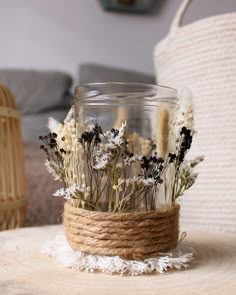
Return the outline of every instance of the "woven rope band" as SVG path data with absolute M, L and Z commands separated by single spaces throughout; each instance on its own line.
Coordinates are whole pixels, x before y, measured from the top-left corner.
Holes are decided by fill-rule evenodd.
M 91 254 L 118 256 L 127 259 L 141 260 L 152 257 L 158 256 L 158 253 L 168 251 L 177 246 L 179 231 L 179 206 L 177 205 L 173 208 L 167 211 L 158 212 L 126 213 L 109 213 L 89 211 L 79 208 L 72 207 L 69 203 L 65 203 L 64 210 L 64 222 L 66 237 L 71 247 L 76 250 Z

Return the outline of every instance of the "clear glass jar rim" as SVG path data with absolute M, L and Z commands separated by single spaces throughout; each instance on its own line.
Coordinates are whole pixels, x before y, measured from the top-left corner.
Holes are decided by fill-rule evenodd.
M 163 93 L 163 97 L 167 97 L 172 100 L 176 101 L 178 100 L 177 95 L 177 90 L 171 87 L 167 86 L 150 84 L 133 82 L 100 82 L 98 83 L 91 83 L 79 84 L 79 85 L 75 87 L 75 89 L 74 93 L 75 99 L 81 99 L 81 97 L 78 97 L 81 90 L 87 91 L 91 90 L 95 88 L 110 87 L 109 90 L 108 94 L 117 93 L 112 91 L 112 87 L 122 88 L 119 90 L 124 93 L 125 93 L 125 88 L 129 87 L 134 89 L 138 89 L 139 88 L 144 93 L 148 91 L 152 91 L 156 93 Z M 155 100 L 157 98 L 148 98 L 151 100 Z M 89 96 L 85 98 L 89 100 Z M 92 98 L 94 98 L 94 96 L 91 97 Z

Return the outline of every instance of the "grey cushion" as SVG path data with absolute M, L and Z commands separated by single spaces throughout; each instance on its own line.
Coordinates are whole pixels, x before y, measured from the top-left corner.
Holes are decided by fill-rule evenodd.
M 126 70 L 112 67 L 98 64 L 89 63 L 85 63 L 80 65 L 79 72 L 79 83 L 81 84 L 88 83 L 111 82 L 132 82 L 152 84 L 156 84 L 154 76 L 139 72 L 130 70 Z
M 23 115 L 27 114 L 31 114 L 45 111 L 50 110 L 56 107 L 68 107 L 70 103 L 71 96 L 70 92 L 70 88 L 72 84 L 72 78 L 68 75 L 64 73 L 55 71 L 44 71 L 28 70 L 8 69 L 0 70 L 0 82 L 6 85 L 12 91 L 15 96 L 18 109 Z

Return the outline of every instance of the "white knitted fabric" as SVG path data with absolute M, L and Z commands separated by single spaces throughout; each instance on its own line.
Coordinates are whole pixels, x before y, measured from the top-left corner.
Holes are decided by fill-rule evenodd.
M 155 46 L 154 53 L 154 59 L 158 84 L 171 86 L 175 88 L 186 86 L 192 90 L 194 96 L 196 128 L 198 132 L 193 144 L 191 155 L 205 155 L 205 160 L 199 169 L 200 174 L 195 186 L 182 198 L 181 223 L 188 226 L 197 227 L 201 226 L 207 230 L 220 230 L 236 233 L 236 12 L 215 16 L 200 20 L 188 25 L 181 27 L 181 21 L 185 11 L 191 0 L 184 0 L 174 19 L 170 32 L 165 39 Z

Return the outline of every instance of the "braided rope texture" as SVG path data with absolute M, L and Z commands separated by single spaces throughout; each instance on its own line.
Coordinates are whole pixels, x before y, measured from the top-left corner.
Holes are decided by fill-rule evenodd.
M 161 252 L 166 252 L 176 247 L 177 245 L 179 233 L 179 204 L 167 211 L 157 211 L 133 213 L 118 213 L 96 212 L 73 207 L 67 202 L 64 207 L 64 218 L 65 234 L 70 245 L 74 250 L 78 250 L 85 253 L 92 254 L 112 256 L 120 256 L 121 258 L 128 259 L 142 260 L 147 258 L 156 257 Z

